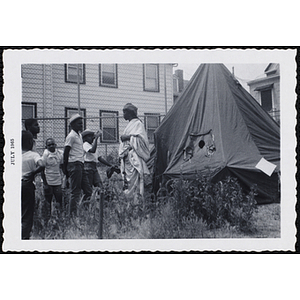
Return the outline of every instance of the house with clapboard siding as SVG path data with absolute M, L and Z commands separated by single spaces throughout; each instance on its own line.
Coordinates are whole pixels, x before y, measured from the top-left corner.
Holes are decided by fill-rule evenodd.
M 77 112 L 80 105 L 80 112 L 84 117 L 84 127 L 95 131 L 100 128 L 103 132 L 101 139 L 101 145 L 106 145 L 106 149 L 119 143 L 119 137 L 128 123 L 122 118 L 122 108 L 128 101 L 138 107 L 138 115 L 144 123 L 151 143 L 153 143 L 153 132 L 159 125 L 163 117 L 173 104 L 173 64 L 24 64 L 21 69 L 22 85 L 22 120 L 33 117 L 38 118 L 41 130 L 37 142 L 37 146 L 42 152 L 45 140 L 49 137 L 55 137 L 58 147 L 63 147 L 65 138 L 69 131 L 68 117 Z
M 264 71 L 265 75 L 264 77 L 258 78 L 254 80 L 247 82 L 250 90 L 250 93 L 272 117 L 279 125 L 280 121 L 280 65 L 277 63 L 270 63 Z

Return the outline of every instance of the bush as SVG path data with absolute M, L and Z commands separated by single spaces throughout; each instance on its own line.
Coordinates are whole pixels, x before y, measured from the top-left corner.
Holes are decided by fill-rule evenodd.
M 229 177 L 216 183 L 212 183 L 207 177 L 202 177 L 194 180 L 185 180 L 182 178 L 174 180 L 170 180 L 166 185 L 167 187 L 160 190 L 158 194 L 157 201 L 164 203 L 168 202 L 172 203 L 172 208 L 179 227 L 182 225 L 182 221 L 190 217 L 201 219 L 206 223 L 209 228 L 219 228 L 226 225 L 227 223 L 238 228 L 241 232 L 250 232 L 254 231 L 252 215 L 256 207 L 255 195 L 255 187 L 251 188 L 249 195 L 244 194 L 236 178 Z

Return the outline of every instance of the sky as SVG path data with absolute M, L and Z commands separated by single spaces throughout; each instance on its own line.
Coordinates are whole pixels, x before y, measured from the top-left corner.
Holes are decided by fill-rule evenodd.
M 235 76 L 246 90 L 249 91 L 249 88 L 247 84 L 247 81 L 253 80 L 260 77 L 264 77 L 265 76 L 264 71 L 266 68 L 268 64 L 231 64 L 225 63 L 225 66 L 230 70 L 228 71 L 232 72 L 232 67 L 234 67 L 234 72 Z M 189 80 L 200 65 L 201 64 L 189 64 L 179 63 L 177 67 L 174 68 L 174 72 L 177 69 L 182 69 L 184 78 L 185 79 Z

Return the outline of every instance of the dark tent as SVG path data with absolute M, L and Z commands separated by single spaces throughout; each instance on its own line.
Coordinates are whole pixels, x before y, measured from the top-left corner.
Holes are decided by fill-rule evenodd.
M 154 191 L 158 190 L 160 184 L 171 178 L 176 178 L 182 176 L 186 178 L 195 178 L 196 174 L 209 174 L 215 181 L 229 175 L 237 177 L 243 188 L 249 190 L 253 183 L 257 185 L 258 196 L 257 203 L 271 203 L 279 200 L 278 193 L 278 175 L 280 168 L 280 127 L 251 95 L 246 91 L 223 64 L 202 64 L 194 74 L 185 90 L 170 110 L 154 134 L 156 155 L 154 162 Z M 268 175 L 256 166 L 261 159 L 276 169 Z

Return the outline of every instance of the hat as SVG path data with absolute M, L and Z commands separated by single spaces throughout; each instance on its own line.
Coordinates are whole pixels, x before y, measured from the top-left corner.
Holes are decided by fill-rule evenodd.
M 72 115 L 70 119 L 70 123 L 71 123 L 76 120 L 80 118 L 82 118 L 82 116 L 81 116 L 77 113 L 73 115 Z
M 137 114 L 137 112 L 138 108 L 131 103 L 127 103 L 123 108 L 123 110 L 127 110 L 131 111 L 135 113 L 136 116 Z
M 84 137 L 88 135 L 94 135 L 94 132 L 88 129 L 84 130 L 81 134 L 83 138 Z

